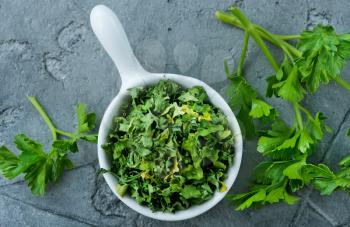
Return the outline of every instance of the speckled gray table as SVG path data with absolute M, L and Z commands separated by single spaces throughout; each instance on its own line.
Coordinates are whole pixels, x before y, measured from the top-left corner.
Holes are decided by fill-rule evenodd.
M 102 2 L 115 10 L 124 25 L 137 56 L 145 68 L 153 72 L 181 73 L 202 79 L 223 94 L 227 84 L 223 70 L 223 59 L 237 60 L 242 42 L 242 32 L 219 23 L 212 17 L 216 9 L 224 9 L 233 1 L 205 0 L 149 0 L 87 1 L 81 0 L 68 1 L 1 0 L 0 5 L 0 143 L 13 148 L 12 137 L 21 131 L 49 145 L 50 134 L 35 110 L 26 99 L 26 95 L 35 95 L 46 108 L 58 126 L 69 130 L 74 120 L 74 106 L 78 101 L 87 103 L 100 116 L 119 88 L 120 82 L 117 71 L 91 31 L 89 24 L 89 12 L 94 5 Z M 298 205 L 290 206 L 280 204 L 238 213 L 224 200 L 207 213 L 187 221 L 172 223 L 156 221 L 139 215 L 119 202 L 101 178 L 96 176 L 98 165 L 95 145 L 80 143 L 81 151 L 71 156 L 76 166 L 73 170 L 67 171 L 56 185 L 47 189 L 47 194 L 42 198 L 33 197 L 21 178 L 9 182 L 0 177 L 0 226 L 178 226 L 337 226 L 350 226 L 350 197 L 341 191 L 328 197 L 322 197 L 316 192 L 306 188 L 299 194 L 304 198 Z M 286 0 L 282 1 L 241 0 L 236 1 L 252 20 L 261 24 L 276 33 L 298 33 L 304 28 L 320 22 L 333 24 L 339 32 L 350 32 L 350 7 L 347 0 L 337 1 Z M 350 151 L 350 140 L 345 138 L 345 130 L 350 127 L 350 96 L 335 84 L 329 84 L 304 102 L 312 111 L 321 110 L 329 116 L 328 124 L 334 129 L 333 134 L 328 135 L 313 160 L 322 160 L 335 167 L 339 158 Z M 262 92 L 266 84 L 264 78 L 273 71 L 256 46 L 251 46 L 249 50 L 248 80 Z M 241 171 L 232 191 L 244 190 L 252 168 L 262 158 L 255 150 L 255 142 L 245 142 Z M 290 117 L 287 105 L 274 101 L 286 118 Z M 345 69 L 345 78 L 350 82 L 350 66 Z

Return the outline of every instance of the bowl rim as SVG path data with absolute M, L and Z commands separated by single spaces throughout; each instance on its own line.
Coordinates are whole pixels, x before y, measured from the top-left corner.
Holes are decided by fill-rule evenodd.
M 148 207 L 140 205 L 131 197 L 127 195 L 122 198 L 116 191 L 116 185 L 117 181 L 116 177 L 109 173 L 104 173 L 103 175 L 108 185 L 115 195 L 128 207 L 141 214 L 154 219 L 166 221 L 177 221 L 184 220 L 195 217 L 209 210 L 222 200 L 231 188 L 237 177 L 240 167 L 243 149 L 243 141 L 241 131 L 237 119 L 226 102 L 218 92 L 205 83 L 195 78 L 173 74 L 154 74 L 156 76 L 153 82 L 145 82 L 145 80 L 128 85 L 128 87 L 145 86 L 153 83 L 161 79 L 169 79 L 174 81 L 186 88 L 198 85 L 203 86 L 209 97 L 211 104 L 221 109 L 228 119 L 229 127 L 234 134 L 235 143 L 234 146 L 235 152 L 233 165 L 227 170 L 228 176 L 225 182 L 227 189 L 225 192 L 220 192 L 216 191 L 210 199 L 199 205 L 193 205 L 187 209 L 178 211 L 174 213 L 167 213 L 159 211 L 155 212 L 151 211 Z M 118 111 L 125 101 L 130 96 L 126 88 L 122 86 L 119 92 L 109 104 L 105 111 L 99 127 L 97 149 L 100 168 L 110 169 L 111 165 L 108 156 L 102 147 L 105 142 L 112 125 L 112 119 L 119 114 Z M 212 99 L 214 99 L 221 104 L 220 106 L 215 104 Z M 184 84 L 186 81 L 192 83 L 192 85 Z M 194 80 L 196 84 L 193 86 Z

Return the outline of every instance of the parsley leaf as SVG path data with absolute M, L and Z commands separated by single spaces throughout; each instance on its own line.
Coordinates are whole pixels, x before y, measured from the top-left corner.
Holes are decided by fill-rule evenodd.
M 75 133 L 76 139 L 80 139 L 95 143 L 97 142 L 97 134 L 87 134 L 87 132 L 88 132 L 95 128 L 96 113 L 87 113 L 86 110 L 87 106 L 85 104 L 79 103 L 76 110 L 77 114 L 77 118 L 78 122 L 77 129 Z
M 252 102 L 257 96 L 257 94 L 242 76 L 234 76 L 230 79 L 231 81 L 225 93 L 228 95 L 228 103 L 232 109 L 234 111 L 238 112 L 237 117 L 241 127 L 243 131 L 248 138 L 252 138 L 256 134 L 255 129 L 253 122 L 253 118 L 249 115 L 251 108 Z
M 67 150 L 58 150 L 54 148 L 48 153 L 44 152 L 41 145 L 23 134 L 20 134 L 15 137 L 14 143 L 21 152 L 19 156 L 17 156 L 5 147 L 0 147 L 0 170 L 2 175 L 9 179 L 12 179 L 23 173 L 25 174 L 25 180 L 34 195 L 44 195 L 46 184 L 48 182 L 55 182 L 65 168 L 72 168 L 73 165 L 67 156 Z
M 233 195 L 228 195 L 227 198 L 237 205 L 236 210 L 242 210 L 251 207 L 258 207 L 262 205 L 276 203 L 280 201 L 284 201 L 289 204 L 293 204 L 297 202 L 299 198 L 288 193 L 289 184 L 287 183 L 291 181 L 287 178 L 294 175 L 293 170 L 298 170 L 297 165 L 303 165 L 303 158 L 302 160 L 271 162 L 272 161 L 263 162 L 257 166 L 254 172 L 255 179 L 254 180 L 254 186 L 250 192 L 237 194 Z
M 263 123 L 269 122 L 275 120 L 278 115 L 277 111 L 270 105 L 264 101 L 259 98 L 257 93 L 247 82 L 243 76 L 238 76 L 235 72 L 232 76 L 230 74 L 227 63 L 225 65 L 227 76 L 231 82 L 227 88 L 226 93 L 228 96 L 228 103 L 233 111 L 237 112 L 236 116 L 241 127 L 242 131 L 248 139 L 253 138 L 256 134 L 256 128 L 254 124 L 254 119 L 259 119 Z
M 45 112 L 34 97 L 29 97 L 31 102 L 38 110 L 52 131 L 53 137 L 52 147 L 49 152 L 45 152 L 40 143 L 23 134 L 15 136 L 14 142 L 21 154 L 17 155 L 4 146 L 0 147 L 0 173 L 8 179 L 13 179 L 21 174 L 25 174 L 24 178 L 28 185 L 33 195 L 44 195 L 47 183 L 56 182 L 62 173 L 64 169 L 69 169 L 73 168 L 73 164 L 68 157 L 69 152 L 78 152 L 78 147 L 76 143 L 78 139 L 90 138 L 86 140 L 93 142 L 96 141 L 96 136 L 86 133 L 94 127 L 95 115 L 85 113 L 86 106 L 82 104 L 79 104 L 77 109 L 78 121 L 78 128 L 76 133 L 69 133 L 55 128 Z M 57 139 L 57 133 L 70 138 L 68 139 Z
M 286 79 L 280 82 L 273 85 L 272 88 L 276 89 L 279 91 L 277 93 L 279 97 L 281 97 L 286 100 L 292 102 L 297 102 L 301 101 L 304 97 L 305 91 L 299 81 L 298 74 L 298 70 L 297 66 L 293 66 L 293 67 L 289 73 L 286 77 Z
M 17 167 L 19 166 L 19 162 L 20 161 L 18 157 L 4 146 L 1 146 L 0 149 L 0 170 L 2 175 L 8 179 L 12 179 L 19 175 L 21 173 L 21 169 Z
M 250 111 L 249 114 L 251 116 L 254 118 L 261 118 L 265 116 L 266 117 L 273 115 L 276 115 L 276 113 L 272 114 L 272 111 L 275 111 L 273 107 L 267 103 L 261 100 L 257 99 L 253 99 L 252 102 L 252 106 Z
M 331 80 L 339 76 L 346 62 L 350 57 L 350 34 L 342 34 L 340 35 L 336 34 L 332 26 L 326 26 L 318 25 L 312 29 L 314 30 L 307 30 L 302 33 L 297 47 L 302 53 L 302 57 L 296 61 L 302 76 L 308 88 L 313 92 L 317 90 L 321 83 L 327 84 Z
M 348 190 L 350 193 L 350 156 L 344 158 L 339 162 L 340 170 L 335 174 L 330 168 L 323 164 L 314 165 L 310 164 L 306 165 L 303 169 L 303 176 L 306 182 L 307 183 L 313 185 L 314 188 L 320 191 L 321 195 L 330 195 L 334 190 L 338 189 Z

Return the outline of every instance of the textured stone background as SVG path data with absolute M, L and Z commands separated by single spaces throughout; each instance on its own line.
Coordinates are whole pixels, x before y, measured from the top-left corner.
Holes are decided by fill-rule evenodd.
M 78 0 L 55 1 L 13 0 L 9 1 L 1 0 L 0 5 L 0 143 L 13 148 L 12 137 L 21 131 L 49 145 L 50 135 L 46 126 L 26 99 L 26 95 L 35 95 L 48 111 L 57 126 L 69 130 L 74 120 L 74 106 L 78 101 L 87 103 L 101 117 L 105 109 L 120 87 L 120 79 L 114 65 L 99 44 L 89 27 L 89 12 L 94 5 L 101 2 L 109 6 L 118 14 L 138 58 L 145 68 L 153 72 L 167 72 L 184 74 L 202 79 L 223 94 L 227 83 L 223 70 L 223 59 L 228 59 L 233 64 L 239 54 L 243 36 L 242 32 L 217 22 L 212 15 L 216 9 L 224 9 L 234 1 L 192 0 L 147 0 L 90 1 Z M 95 176 L 98 165 L 95 145 L 80 143 L 81 152 L 71 156 L 76 166 L 73 170 L 67 171 L 56 185 L 48 188 L 46 196 L 39 198 L 33 197 L 22 179 L 7 181 L 0 178 L 0 226 L 178 226 L 350 226 L 350 198 L 344 193 L 340 192 L 328 197 L 322 197 L 316 192 L 306 188 L 299 194 L 304 198 L 298 205 L 290 206 L 280 204 L 243 212 L 236 212 L 224 200 L 207 213 L 187 221 L 172 223 L 156 221 L 139 215 L 119 202 L 109 189 L 102 178 Z M 275 33 L 298 33 L 306 27 L 310 27 L 317 23 L 332 23 L 339 32 L 350 32 L 350 7 L 348 1 L 284 0 L 267 1 L 257 0 L 239 0 L 235 2 L 254 20 Z M 350 140 L 345 138 L 345 130 L 350 127 L 349 93 L 332 83 L 305 101 L 305 105 L 314 111 L 321 110 L 329 116 L 328 124 L 334 129 L 334 133 L 327 136 L 314 158 L 335 166 L 339 158 L 350 151 Z M 266 86 L 264 78 L 273 71 L 256 46 L 249 47 L 248 80 L 262 92 Z M 237 191 L 245 189 L 252 168 L 261 158 L 256 151 L 254 142 L 245 142 L 241 172 L 232 190 Z M 274 104 L 280 107 L 286 117 L 290 117 L 287 106 L 273 100 Z M 349 81 L 350 70 L 348 66 L 344 73 Z

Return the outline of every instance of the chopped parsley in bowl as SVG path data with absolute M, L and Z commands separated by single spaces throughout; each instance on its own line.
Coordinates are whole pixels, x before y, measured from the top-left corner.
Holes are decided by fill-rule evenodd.
M 120 196 L 128 194 L 140 204 L 147 206 L 154 211 L 173 212 L 186 209 L 195 204 L 200 204 L 212 198 L 215 191 L 225 192 L 227 188 L 224 181 L 227 177 L 227 170 L 232 166 L 234 158 L 234 139 L 226 117 L 221 110 L 209 103 L 207 94 L 201 86 L 195 86 L 186 90 L 175 82 L 168 80 L 160 80 L 157 84 L 144 88 L 133 88 L 129 90 L 131 97 L 130 105 L 126 106 L 121 115 L 114 117 L 113 124 L 103 148 L 107 152 L 112 155 L 112 167 L 110 171 L 118 180 L 117 191 Z

